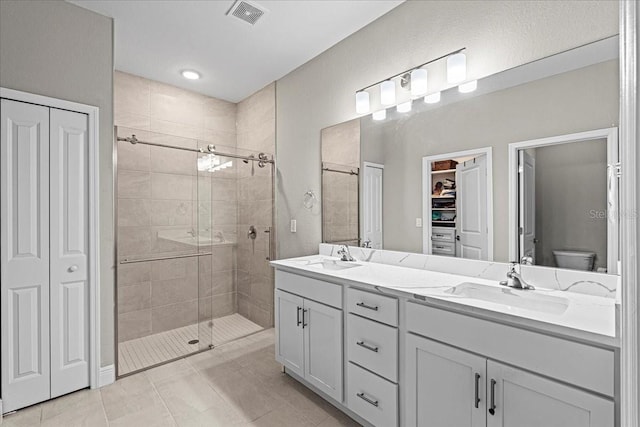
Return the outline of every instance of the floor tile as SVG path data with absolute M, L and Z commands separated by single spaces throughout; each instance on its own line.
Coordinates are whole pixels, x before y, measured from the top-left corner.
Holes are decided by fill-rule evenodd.
M 1 425 L 4 427 L 32 427 L 39 426 L 41 421 L 42 408 L 41 405 L 33 405 L 33 406 L 20 410 L 12 414 L 4 416 Z
M 269 329 L 210 350 L 143 372 L 123 378 L 113 384 L 98 390 L 84 390 L 18 411 L 4 419 L 1 427 L 65 427 L 72 426 L 103 427 L 233 427 L 271 427 L 302 427 L 313 426 L 330 427 L 359 425 L 315 393 L 282 371 L 274 356 L 274 329 Z

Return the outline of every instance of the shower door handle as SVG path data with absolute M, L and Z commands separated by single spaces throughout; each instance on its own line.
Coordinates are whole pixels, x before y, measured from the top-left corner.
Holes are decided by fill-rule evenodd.
M 268 254 L 266 258 L 267 261 L 271 261 L 273 259 L 272 252 L 272 227 L 268 227 L 265 231 L 268 235 Z

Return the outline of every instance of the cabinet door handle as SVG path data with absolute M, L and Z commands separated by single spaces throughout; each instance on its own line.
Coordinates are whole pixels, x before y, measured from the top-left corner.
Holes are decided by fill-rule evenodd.
M 379 405 L 378 401 L 376 400 L 371 399 L 364 395 L 366 394 L 362 393 L 357 393 L 356 395 L 368 403 L 376 407 L 380 406 Z
M 303 330 L 304 328 L 309 325 L 307 324 L 305 318 L 305 314 L 309 311 L 306 309 L 302 309 L 302 326 Z
M 300 313 L 302 309 L 301 307 L 297 307 L 297 326 L 300 326 L 302 322 L 301 323 L 300 317 Z
M 379 350 L 380 349 L 376 346 L 371 346 L 367 344 L 363 341 L 357 341 L 356 344 L 366 349 L 377 353 Z
M 378 306 L 372 306 L 368 305 L 363 302 L 359 302 L 355 304 L 360 307 L 375 311 L 378 311 Z
M 479 386 L 480 374 L 476 373 L 475 376 L 475 408 L 479 408 L 479 404 L 480 400 L 479 395 Z
M 491 399 L 489 412 L 492 416 L 495 415 L 495 411 L 496 407 L 495 402 L 495 389 L 496 381 L 493 379 L 491 379 L 491 384 L 490 399 Z

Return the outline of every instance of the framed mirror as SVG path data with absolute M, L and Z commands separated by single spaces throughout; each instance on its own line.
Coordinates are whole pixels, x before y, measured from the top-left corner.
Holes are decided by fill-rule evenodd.
M 507 262 L 521 258 L 512 234 L 516 227 L 509 223 L 515 204 L 510 197 L 509 181 L 512 170 L 509 161 L 510 144 L 617 127 L 619 119 L 619 90 L 618 37 L 614 36 L 480 79 L 474 92 L 461 94 L 457 87 L 443 88 L 438 103 L 430 103 L 421 98 L 413 100 L 409 111 L 387 107 L 384 120 L 376 120 L 369 115 L 324 129 L 322 133 L 322 153 L 323 169 L 330 163 L 350 164 L 348 170 L 358 173 L 358 244 L 382 249 Z M 338 192 L 328 186 L 345 187 L 337 178 L 332 185 L 323 170 L 323 231 L 338 224 L 343 229 L 355 221 L 352 209 L 349 221 L 344 207 L 339 214 L 333 210 L 337 205 L 328 199 Z M 356 244 L 352 226 L 352 235 L 323 233 L 323 242 Z M 553 241 L 554 250 L 592 251 L 589 246 L 569 242 Z M 601 262 L 604 255 L 599 250 L 593 269 L 613 273 L 618 269 L 609 262 Z M 608 230 L 602 239 L 609 248 L 617 245 L 617 230 Z M 608 174 L 600 172 L 598 188 L 607 187 Z M 538 265 L 557 265 L 547 250 L 546 262 Z M 360 149 L 350 148 L 349 153 L 358 153 L 358 162 L 345 150 L 356 145 L 356 138 Z M 447 203 L 443 196 L 455 196 L 455 203 Z M 565 145 L 568 150 L 581 150 L 574 145 Z M 602 215 L 602 211 L 595 206 L 593 215 Z M 338 134 L 344 135 L 341 143 L 335 142 Z M 568 219 L 556 217 L 558 224 Z M 606 258 L 615 251 L 607 249 Z M 356 206 L 353 195 L 350 206 Z

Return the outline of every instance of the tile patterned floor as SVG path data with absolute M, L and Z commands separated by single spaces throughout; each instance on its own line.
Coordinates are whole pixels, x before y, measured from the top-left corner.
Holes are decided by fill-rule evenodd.
M 119 359 L 119 376 L 170 360 L 185 356 L 206 347 L 210 343 L 217 346 L 260 331 L 262 327 L 236 313 L 213 320 L 213 327 L 209 321 L 191 325 L 123 342 L 118 345 Z M 199 338 L 200 344 L 189 344 L 188 341 Z
M 162 426 L 194 426 L 311 427 L 359 426 L 357 424 L 314 393 L 281 372 L 280 367 L 274 360 L 274 329 L 269 329 L 258 333 L 178 361 L 127 377 L 99 390 L 84 390 L 25 409 L 4 418 L 2 427 L 73 426 L 94 427 L 113 426 L 151 427 Z

